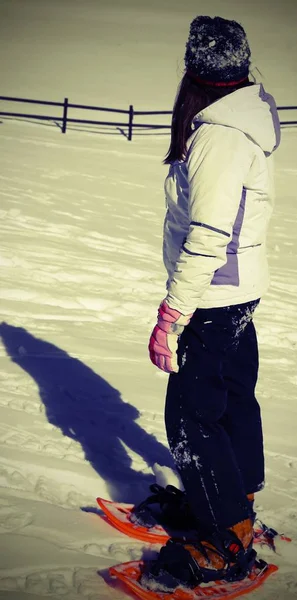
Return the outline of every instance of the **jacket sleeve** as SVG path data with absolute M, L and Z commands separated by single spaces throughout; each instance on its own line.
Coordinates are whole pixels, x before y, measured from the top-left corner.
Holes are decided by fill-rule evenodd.
M 194 312 L 199 306 L 199 302 L 205 290 L 210 284 L 216 270 L 223 266 L 227 261 L 227 247 L 232 238 L 233 228 L 240 205 L 244 184 L 253 159 L 249 142 L 244 133 L 236 129 L 219 125 L 208 124 L 198 130 L 189 148 L 187 158 L 189 193 L 189 230 L 182 247 L 171 280 L 168 284 L 166 300 L 171 308 L 175 309 L 186 315 Z

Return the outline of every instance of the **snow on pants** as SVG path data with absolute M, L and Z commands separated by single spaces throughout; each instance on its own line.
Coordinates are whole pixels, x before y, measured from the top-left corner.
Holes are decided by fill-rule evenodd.
M 249 517 L 252 511 L 246 495 L 260 490 L 264 485 L 264 462 L 262 429 L 260 408 L 255 396 L 258 368 L 258 356 L 257 339 L 252 317 L 259 300 L 248 303 L 220 308 L 197 309 L 179 340 L 178 355 L 179 372 L 169 376 L 166 401 L 165 419 L 168 441 L 177 469 L 181 477 L 192 511 L 206 532 L 227 528 Z

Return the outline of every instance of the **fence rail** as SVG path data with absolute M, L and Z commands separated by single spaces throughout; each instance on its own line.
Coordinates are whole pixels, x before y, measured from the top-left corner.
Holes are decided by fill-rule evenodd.
M 25 103 L 58 107 L 63 109 L 61 116 L 46 115 L 42 115 L 5 111 L 0 111 L 0 116 L 6 116 L 24 118 L 28 118 L 40 120 L 46 120 L 61 123 L 61 132 L 65 134 L 67 130 L 67 123 L 73 123 L 110 126 L 119 127 L 126 127 L 128 132 L 127 139 L 131 142 L 133 133 L 133 128 L 156 129 L 170 129 L 171 125 L 149 123 L 135 123 L 134 118 L 140 116 L 172 115 L 172 111 L 136 111 L 131 104 L 127 110 L 70 103 L 67 97 L 63 102 L 59 102 L 2 96 L 0 96 L 0 101 Z M 68 116 L 69 109 L 95 111 L 107 112 L 127 115 L 128 119 L 126 122 L 106 121 L 102 121 L 86 119 L 73 118 Z M 277 111 L 297 111 L 297 106 L 279 106 Z M 280 125 L 297 125 L 297 120 L 289 120 L 287 121 L 280 121 Z

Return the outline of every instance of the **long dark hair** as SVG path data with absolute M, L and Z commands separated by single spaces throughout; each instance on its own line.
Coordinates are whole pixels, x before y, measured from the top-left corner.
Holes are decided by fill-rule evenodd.
M 186 143 L 188 139 L 193 132 L 191 126 L 194 116 L 202 110 L 214 102 L 240 88 L 252 85 L 255 83 L 248 80 L 236 85 L 227 87 L 216 87 L 199 83 L 190 75 L 186 72 L 183 77 L 179 86 L 173 109 L 171 128 L 171 140 L 169 148 L 164 160 L 164 164 L 169 164 L 176 160 L 184 160 L 186 153 Z

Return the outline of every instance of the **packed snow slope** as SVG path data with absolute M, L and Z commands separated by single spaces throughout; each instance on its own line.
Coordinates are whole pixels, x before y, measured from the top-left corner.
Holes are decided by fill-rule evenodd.
M 139 110 L 170 110 L 178 82 L 182 73 L 185 47 L 190 21 L 199 14 L 223 17 L 240 21 L 246 29 L 252 51 L 252 68 L 258 80 L 262 78 L 276 98 L 278 105 L 296 105 L 297 89 L 296 66 L 297 44 L 296 28 L 297 16 L 297 3 L 293 0 L 251 0 L 247 2 L 234 0 L 128 0 L 0 0 L 0 43 L 2 59 L 1 72 L 1 95 L 57 101 L 67 96 L 72 102 L 126 109 L 131 103 Z
M 161 238 L 164 207 L 162 180 L 165 168 L 159 162 L 168 141 L 165 137 L 139 136 L 131 144 L 117 132 L 108 136 L 69 131 L 65 137 L 54 127 L 5 121 L 1 128 L 4 151 L 2 168 L 1 235 L 1 360 L 1 541 L 0 598 L 19 600 L 48 597 L 69 599 L 125 597 L 124 591 L 113 591 L 97 574 L 97 570 L 142 554 L 143 546 L 114 531 L 94 513 L 96 495 L 130 503 L 145 496 L 154 463 L 170 465 L 163 424 L 163 406 L 167 376 L 154 368 L 147 358 L 147 342 L 164 289 L 165 275 L 161 260 Z M 257 501 L 260 518 L 296 539 L 290 544 L 282 544 L 281 555 L 267 557 L 283 566 L 275 578 L 253 596 L 271 600 L 282 597 L 292 600 L 296 595 L 297 526 L 296 371 L 296 226 L 295 193 L 297 131 L 287 128 L 277 158 L 277 204 L 270 230 L 269 247 L 272 283 L 256 314 L 261 360 L 258 394 L 262 407 L 266 443 L 267 485 Z
M 124 589 L 111 587 L 105 570 L 113 564 L 139 557 L 154 550 L 125 537 L 107 525 L 96 512 L 96 495 L 134 503 L 146 496 L 148 484 L 154 479 L 152 465 L 171 465 L 163 423 L 163 409 L 167 378 L 148 361 L 147 343 L 160 300 L 164 297 L 166 277 L 161 258 L 164 205 L 163 180 L 167 169 L 160 164 L 168 146 L 168 135 L 151 131 L 136 133 L 131 144 L 117 129 L 71 128 L 64 137 L 55 124 L 40 124 L 3 119 L 0 128 L 2 147 L 0 214 L 1 218 L 0 431 L 1 456 L 0 469 L 0 600 L 103 600 L 129 598 Z M 228 0 L 222 10 L 220 1 L 199 2 L 151 1 L 149 6 L 137 0 L 106 2 L 74 0 L 3 0 L 1 7 L 1 51 L 6 60 L 1 73 L 2 94 L 56 100 L 69 96 L 72 101 L 126 108 L 129 102 L 144 110 L 170 109 L 180 73 L 189 20 L 199 12 L 241 20 L 249 34 L 256 64 L 265 77 L 264 83 L 280 104 L 297 104 L 295 2 L 241 4 Z M 262 407 L 265 442 L 267 483 L 257 499 L 258 514 L 265 522 L 293 537 L 291 544 L 279 543 L 277 555 L 261 550 L 259 555 L 280 565 L 280 571 L 250 597 L 260 600 L 293 600 L 297 594 L 297 450 L 296 441 L 297 343 L 296 320 L 297 297 L 296 128 L 286 128 L 276 158 L 276 207 L 271 224 L 268 247 L 272 282 L 256 313 L 261 362 L 257 393 Z

